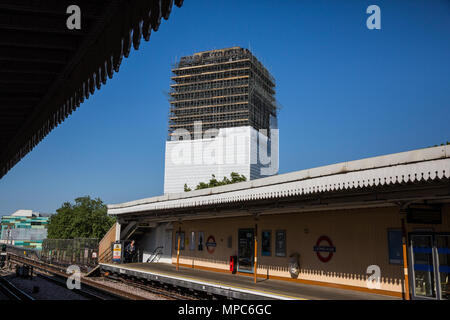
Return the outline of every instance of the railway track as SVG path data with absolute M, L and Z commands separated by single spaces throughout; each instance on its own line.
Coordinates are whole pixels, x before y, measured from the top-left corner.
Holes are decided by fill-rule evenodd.
M 3 294 L 5 296 L 10 300 L 27 301 L 32 301 L 36 299 L 25 292 L 14 285 L 9 281 L 1 276 L 0 279 L 0 290 Z
M 72 289 L 74 292 L 90 300 L 112 300 L 102 295 L 88 290 L 76 289 Z M 62 287 L 67 288 L 66 280 L 60 277 L 50 276 L 43 273 L 36 272 L 36 276 L 37 276 L 45 280 L 53 283 L 57 285 Z
M 82 290 L 78 290 L 78 293 L 91 300 L 115 300 L 119 299 L 136 300 L 146 300 L 143 296 L 126 290 L 117 288 L 85 277 L 81 277 Z M 176 291 L 176 289 L 164 288 L 158 287 L 156 284 L 152 285 L 138 281 L 111 276 L 109 275 L 102 278 L 103 281 L 114 283 L 121 283 L 127 286 L 138 289 L 168 300 L 196 300 L 197 298 L 192 294 L 184 294 Z M 66 274 L 65 269 L 59 266 L 53 265 L 40 261 L 16 255 L 10 253 L 10 258 L 14 263 L 25 264 L 33 266 L 34 270 L 40 270 L 40 272 L 34 272 L 40 277 L 59 285 L 66 287 L 66 282 L 69 275 Z
M 196 300 L 198 299 L 190 295 L 182 294 L 175 292 L 171 290 L 159 288 L 155 286 L 150 286 L 139 281 L 130 280 L 109 275 L 104 277 L 108 279 L 135 287 L 139 288 L 145 291 L 161 296 L 170 300 Z
M 90 299 L 97 300 L 145 300 L 142 296 L 126 291 L 110 287 L 83 277 L 80 280 L 83 289 L 79 290 L 79 293 Z M 14 254 L 9 254 L 11 259 L 14 263 L 25 264 L 33 266 L 34 270 L 39 270 L 43 272 L 37 275 L 62 286 L 66 286 L 66 281 L 69 276 L 64 269 L 58 266 L 47 264 L 40 261 L 18 256 Z M 59 280 L 45 275 L 44 273 L 50 274 L 59 278 Z

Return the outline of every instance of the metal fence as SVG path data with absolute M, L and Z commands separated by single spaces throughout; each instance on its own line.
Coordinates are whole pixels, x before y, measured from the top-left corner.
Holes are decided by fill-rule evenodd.
M 9 252 L 19 256 L 27 257 L 33 259 L 39 260 L 40 258 L 40 250 L 35 249 L 31 248 L 26 248 L 18 246 L 10 245 L 11 244 L 6 244 L 5 243 L 7 252 Z
M 62 266 L 77 265 L 84 270 L 88 270 L 96 266 L 98 262 L 98 257 L 99 239 L 93 238 L 78 238 L 74 239 L 45 239 L 42 245 L 42 249 L 40 253 L 40 259 L 48 263 L 62 265 Z

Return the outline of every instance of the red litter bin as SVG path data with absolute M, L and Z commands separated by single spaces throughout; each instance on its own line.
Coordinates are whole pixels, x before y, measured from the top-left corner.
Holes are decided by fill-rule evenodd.
M 236 272 L 236 265 L 237 257 L 235 256 L 230 256 L 230 262 L 229 264 L 230 270 L 234 275 Z

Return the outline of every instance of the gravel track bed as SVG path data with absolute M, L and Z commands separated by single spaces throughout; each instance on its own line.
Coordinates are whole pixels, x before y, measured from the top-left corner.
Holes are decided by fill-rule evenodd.
M 12 272 L 6 269 L 0 269 L 0 277 L 6 277 L 12 274 Z M 0 301 L 8 301 L 10 300 L 8 296 L 6 296 L 1 290 L 0 293 Z
M 0 301 L 8 300 L 10 299 L 6 296 L 0 291 Z
M 138 288 L 120 282 L 110 281 L 112 280 L 107 280 L 101 277 L 90 277 L 89 280 L 91 280 L 113 288 L 125 291 L 141 296 L 145 299 L 150 300 L 168 300 L 168 298 L 157 294 L 152 293 L 142 289 Z
M 26 279 L 18 277 L 14 274 L 9 275 L 4 277 L 8 280 L 14 285 L 20 289 L 27 293 L 33 297 L 37 300 L 86 300 L 88 299 L 68 289 L 36 276 L 31 279 Z M 40 290 L 36 293 L 33 293 L 33 287 L 38 286 Z

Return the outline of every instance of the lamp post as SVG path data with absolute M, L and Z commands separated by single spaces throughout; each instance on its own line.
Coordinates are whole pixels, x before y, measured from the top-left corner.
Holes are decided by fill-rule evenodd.
M 177 246 L 177 264 L 176 269 L 178 272 L 179 268 L 179 264 L 180 248 L 181 231 L 181 227 L 180 225 L 178 233 Z
M 256 222 L 255 224 L 255 228 L 254 245 L 254 283 L 258 282 L 257 281 L 257 269 L 258 263 L 257 259 L 258 249 L 257 251 L 258 245 L 258 240 L 257 242 L 258 236 L 258 226 Z
M 404 276 L 405 301 L 410 299 L 409 294 L 409 284 L 408 273 L 407 252 L 407 244 L 406 231 L 405 222 L 403 218 L 401 219 L 402 231 L 402 242 L 403 256 Z

